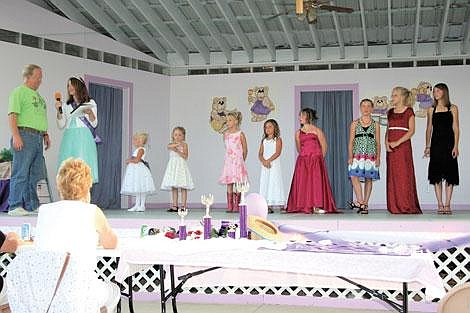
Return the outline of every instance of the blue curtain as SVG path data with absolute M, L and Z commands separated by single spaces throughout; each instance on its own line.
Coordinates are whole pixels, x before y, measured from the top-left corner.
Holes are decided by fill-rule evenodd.
M 94 99 L 97 104 L 98 114 L 98 119 L 97 134 L 102 138 L 103 142 L 97 145 L 99 177 L 99 182 L 92 187 L 92 202 L 103 209 L 110 208 L 121 208 L 120 194 L 122 161 L 122 130 L 123 108 L 123 93 L 122 89 L 91 83 L 90 82 L 89 87 L 90 96 Z
M 353 117 L 353 92 L 350 90 L 335 91 L 301 92 L 301 108 L 311 108 L 317 111 L 318 120 L 316 125 L 324 131 L 327 140 L 328 148 L 326 159 L 327 168 L 331 186 L 337 207 L 344 208 L 347 206 L 347 201 L 352 198 L 352 188 L 347 171 L 349 127 Z

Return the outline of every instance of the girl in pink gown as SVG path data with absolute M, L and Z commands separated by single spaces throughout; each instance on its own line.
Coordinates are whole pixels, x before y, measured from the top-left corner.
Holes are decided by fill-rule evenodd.
M 324 158 L 326 154 L 327 146 L 325 137 L 323 131 L 312 123 L 317 119 L 315 111 L 309 108 L 304 108 L 300 114 L 300 123 L 304 126 L 296 132 L 296 144 L 299 154 L 296 163 L 287 205 L 287 212 L 290 213 L 337 213 L 335 202 L 332 194 Z
M 247 142 L 244 134 L 239 127 L 241 123 L 242 116 L 240 112 L 231 112 L 227 114 L 227 129 L 224 134 L 224 139 L 226 151 L 224 159 L 224 166 L 219 181 L 220 184 L 227 185 L 227 212 L 229 213 L 238 211 L 238 207 L 240 200 L 240 193 L 234 192 L 233 184 L 237 183 L 248 182 L 248 175 L 245 163 L 247 155 Z

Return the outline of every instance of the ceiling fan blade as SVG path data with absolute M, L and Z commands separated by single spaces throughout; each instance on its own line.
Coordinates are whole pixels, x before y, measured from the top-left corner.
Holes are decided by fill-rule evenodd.
M 316 9 L 312 9 L 314 8 L 307 10 L 307 16 L 306 14 L 307 19 L 307 22 L 310 24 L 316 23 L 317 19 L 317 14 Z
M 320 4 L 319 9 L 331 11 L 334 11 L 342 13 L 352 13 L 354 10 L 352 8 L 344 7 L 335 6 L 327 5 L 321 5 Z
M 301 14 L 297 14 L 297 19 L 301 21 L 304 21 L 306 17 L 306 12 L 304 11 L 305 12 Z

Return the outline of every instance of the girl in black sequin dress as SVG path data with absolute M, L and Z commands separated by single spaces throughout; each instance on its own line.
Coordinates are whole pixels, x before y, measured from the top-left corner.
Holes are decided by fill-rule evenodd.
M 438 206 L 438 214 L 451 214 L 451 209 L 450 205 L 453 189 L 453 187 L 459 185 L 459 175 L 457 158 L 459 154 L 458 146 L 459 140 L 459 128 L 458 111 L 457 106 L 450 103 L 449 96 L 449 91 L 447 85 L 440 83 L 433 88 L 434 105 L 428 109 L 427 114 L 426 145 L 425 152 L 425 156 L 430 157 L 428 172 L 428 178 L 430 183 L 434 185 Z M 444 205 L 442 194 L 442 182 L 446 181 L 445 188 L 446 200 Z

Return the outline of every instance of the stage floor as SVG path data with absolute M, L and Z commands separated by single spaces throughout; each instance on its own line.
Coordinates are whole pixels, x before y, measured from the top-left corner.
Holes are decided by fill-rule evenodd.
M 307 214 L 280 214 L 278 210 L 273 214 L 268 214 L 268 219 L 278 224 L 289 224 L 308 227 L 314 229 L 345 230 L 362 231 L 366 230 L 371 231 L 444 232 L 459 232 L 468 233 L 470 229 L 470 210 L 460 210 L 455 211 L 450 215 L 438 215 L 433 211 L 426 211 L 421 215 L 393 215 L 384 210 L 371 210 L 368 215 L 360 215 L 351 210 L 345 210 L 340 214 L 311 215 Z M 138 228 L 143 224 L 159 227 L 170 226 L 177 227 L 179 220 L 178 214 L 169 212 L 163 209 L 148 209 L 144 212 L 128 212 L 124 209 L 110 209 L 103 211 L 114 228 Z M 25 222 L 36 225 L 36 216 L 16 217 L 11 217 L 4 213 L 0 213 L 0 226 L 18 226 Z M 226 213 L 221 208 L 210 211 L 216 226 L 221 220 L 238 221 L 238 213 Z M 188 225 L 198 225 L 205 213 L 203 209 L 189 209 L 189 213 L 186 219 Z

